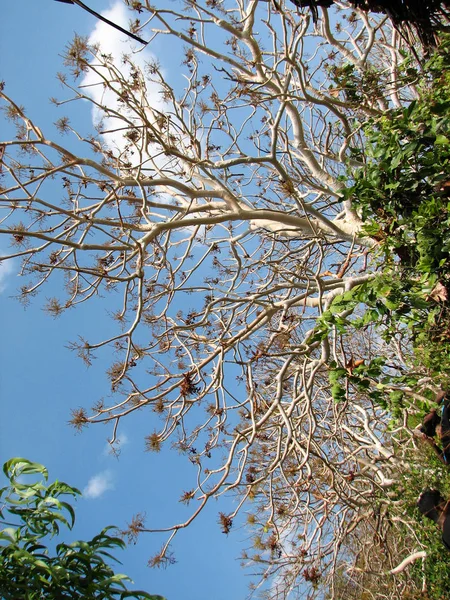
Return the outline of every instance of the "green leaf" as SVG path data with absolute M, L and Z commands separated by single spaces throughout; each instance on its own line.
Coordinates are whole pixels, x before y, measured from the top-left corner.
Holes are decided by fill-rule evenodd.
M 335 383 L 331 388 L 331 393 L 332 397 L 335 402 L 340 402 L 346 399 L 346 393 L 344 388 L 338 383 Z
M 42 474 L 46 481 L 48 478 L 48 472 L 46 468 L 41 464 L 32 462 L 26 459 L 17 457 L 9 460 L 3 466 L 3 473 L 10 479 L 15 479 L 21 475 L 30 474 Z
M 0 540 L 5 540 L 9 543 L 16 543 L 19 534 L 18 530 L 11 527 L 8 527 L 1 530 L 0 531 Z
M 450 142 L 449 138 L 444 135 L 440 134 L 438 134 L 435 141 L 436 145 L 446 145 L 450 144 Z
M 409 105 L 405 111 L 404 110 L 404 115 L 406 120 L 409 120 L 412 114 L 416 107 L 417 103 L 416 99 L 415 101 L 414 99 Z

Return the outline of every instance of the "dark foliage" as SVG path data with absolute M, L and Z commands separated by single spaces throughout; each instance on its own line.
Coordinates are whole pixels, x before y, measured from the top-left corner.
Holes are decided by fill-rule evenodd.
M 373 2 L 365 0 L 354 0 L 350 3 L 356 8 L 366 11 L 385 14 L 391 19 L 395 27 L 405 31 L 412 30 L 417 34 L 422 44 L 426 47 L 436 46 L 437 40 L 436 32 L 444 20 L 448 19 L 449 15 L 450 3 L 446 1 L 442 2 L 438 0 L 411 0 L 407 1 L 399 0 L 377 0 Z M 290 0 L 298 7 L 311 9 L 315 20 L 318 15 L 318 6 L 327 8 L 332 6 L 334 0 Z

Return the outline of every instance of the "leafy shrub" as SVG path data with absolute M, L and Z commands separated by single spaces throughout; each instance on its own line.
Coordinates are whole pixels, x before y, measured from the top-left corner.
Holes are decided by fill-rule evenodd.
M 9 480 L 9 486 L 0 489 L 0 585 L 0 597 L 4 600 L 36 600 L 42 598 L 49 600 L 80 599 L 100 599 L 104 600 L 129 598 L 153 600 L 165 600 L 160 596 L 151 595 L 142 591 L 128 591 L 125 582 L 130 579 L 125 575 L 116 574 L 106 560 L 117 560 L 109 553 L 112 549 L 125 547 L 123 540 L 110 534 L 115 527 L 107 527 L 89 541 L 78 541 L 68 544 L 61 542 L 57 544 L 53 556 L 46 544 L 49 538 L 60 534 L 61 525 L 71 529 L 75 522 L 75 512 L 67 498 L 81 495 L 77 489 L 58 481 L 47 485 L 48 471 L 43 465 L 21 458 L 13 458 L 4 464 L 3 471 Z M 40 476 L 31 483 L 25 482 L 28 476 Z

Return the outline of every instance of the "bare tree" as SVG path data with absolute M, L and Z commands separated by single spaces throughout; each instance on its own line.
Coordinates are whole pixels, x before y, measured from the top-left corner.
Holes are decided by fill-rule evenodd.
M 342 175 L 365 164 L 362 124 L 389 108 L 402 106 L 415 96 L 414 85 L 405 81 L 401 38 L 385 19 L 342 7 L 337 13 L 323 9 L 316 24 L 290 4 L 251 0 L 169 3 L 125 2 L 147 20 L 136 24 L 152 42 L 178 50 L 184 71 L 184 85 L 154 60 L 139 68 L 128 55 L 119 63 L 78 36 L 67 50 L 66 61 L 79 83 L 74 85 L 67 74 L 59 76 L 70 95 L 56 105 L 87 99 L 101 115 L 95 136 L 85 136 L 74 130 L 67 116 L 56 122 L 61 134 L 70 134 L 70 142 L 48 136 L 3 89 L 6 114 L 17 127 L 17 137 L 4 141 L 1 234 L 9 238 L 14 249 L 1 259 L 22 258 L 22 300 L 28 302 L 51 277 L 64 276 L 65 291 L 48 301 L 47 310 L 55 316 L 110 290 L 122 294 L 110 295 L 116 328 L 108 339 L 96 341 L 94 332 L 73 343 L 73 348 L 88 365 L 101 347 L 112 347 L 116 357 L 108 372 L 113 390 L 109 401 L 72 411 L 74 426 L 111 422 L 113 445 L 122 419 L 136 411 L 153 411 L 154 427 L 145 440 L 148 451 L 156 451 L 169 442 L 199 468 L 197 479 L 180 500 L 197 502 L 187 522 L 151 527 L 136 519 L 132 531 L 167 530 L 169 539 L 152 563 L 168 560 L 168 547 L 176 532 L 192 522 L 210 499 L 234 491 L 240 499 L 233 514 L 220 514 L 221 529 L 227 534 L 238 511 L 251 504 L 250 524 L 261 526 L 260 553 L 252 553 L 253 565 L 262 566 L 262 578 L 276 577 L 270 593 L 284 595 L 306 580 L 315 586 L 336 569 L 343 541 L 359 523 L 373 519 L 373 507 L 392 484 L 403 458 L 396 437 L 386 433 L 387 415 L 359 390 L 347 388 L 344 403 L 335 403 L 330 390 L 329 365 L 347 369 L 382 352 L 402 365 L 402 356 L 372 336 L 352 340 L 351 327 L 344 334 L 337 322 L 321 340 L 314 336 L 316 325 L 335 297 L 377 276 L 377 261 L 371 257 L 375 241 L 361 234 L 362 223 L 351 202 L 342 198 Z

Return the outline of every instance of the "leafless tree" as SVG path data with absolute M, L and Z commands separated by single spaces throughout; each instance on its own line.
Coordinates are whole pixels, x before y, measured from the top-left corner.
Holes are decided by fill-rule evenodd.
M 403 77 L 406 67 L 401 38 L 386 19 L 340 5 L 338 11 L 323 9 L 316 23 L 289 2 L 192 0 L 171 3 L 125 2 L 144 19 L 133 24 L 153 45 L 179 52 L 185 82 L 156 62 L 138 63 L 139 53 L 116 60 L 78 36 L 66 52 L 66 63 L 75 77 L 59 75 L 70 96 L 54 103 L 70 107 L 74 101 L 90 101 L 99 117 L 96 135 L 87 136 L 75 131 L 68 116 L 56 121 L 61 136 L 49 137 L 3 89 L 5 113 L 17 127 L 16 137 L 4 141 L 1 233 L 11 241 L 12 251 L 1 259 L 22 258 L 22 300 L 28 302 L 50 279 L 62 275 L 66 289 L 46 304 L 53 316 L 108 292 L 116 328 L 108 339 L 95 340 L 95 331 L 73 343 L 73 348 L 88 365 L 100 348 L 112 347 L 116 357 L 108 372 L 113 390 L 109 401 L 72 411 L 74 426 L 111 422 L 114 445 L 121 420 L 137 410 L 153 413 L 154 426 L 146 438 L 147 450 L 156 451 L 169 442 L 199 468 L 197 479 L 180 500 L 196 503 L 189 520 L 165 528 L 134 521 L 132 534 L 147 530 L 168 531 L 168 542 L 152 562 L 168 561 L 168 546 L 176 532 L 192 522 L 210 499 L 234 491 L 240 499 L 233 514 L 220 514 L 220 525 L 227 534 L 238 511 L 250 506 L 249 525 L 260 526 L 260 552 L 249 554 L 265 580 L 275 576 L 270 592 L 282 596 L 306 580 L 316 589 L 320 581 L 336 570 L 343 542 L 359 524 L 374 519 L 374 507 L 391 486 L 402 460 L 403 429 L 387 434 L 387 415 L 359 390 L 347 388 L 345 402 L 335 403 L 330 390 L 330 364 L 349 370 L 382 352 L 402 366 L 403 354 L 369 334 L 355 338 L 336 324 L 322 340 L 314 337 L 318 320 L 335 297 L 377 276 L 376 242 L 361 233 L 361 221 L 350 200 L 343 200 L 343 174 L 364 164 L 363 124 L 391 107 L 401 107 L 415 96 L 414 82 Z

